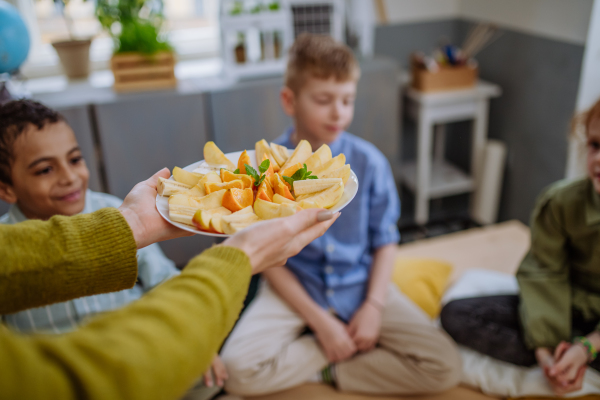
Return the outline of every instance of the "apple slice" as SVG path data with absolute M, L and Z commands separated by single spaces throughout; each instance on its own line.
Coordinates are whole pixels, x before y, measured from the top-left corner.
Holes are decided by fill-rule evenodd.
M 298 204 L 302 209 L 315 208 L 319 208 L 317 204 L 313 202 L 307 200 L 303 200 L 298 203 Z
M 215 214 L 217 215 L 213 215 L 210 221 L 210 228 L 216 232 L 220 233 L 224 233 L 222 226 L 222 217 L 225 215 L 219 214 Z M 251 213 L 253 213 L 253 210 L 251 206 L 249 206 L 245 208 L 232 214 L 226 214 L 229 215 L 241 215 Z
M 281 168 L 285 170 L 288 167 L 297 163 L 303 164 L 312 154 L 312 148 L 309 142 L 305 140 L 301 140 L 292 154 Z
M 205 144 L 204 149 L 204 158 L 207 163 L 212 166 L 224 166 L 228 169 L 233 171 L 237 168 L 235 166 L 224 154 L 216 145 L 213 141 L 210 141 Z
M 230 215 L 224 216 L 221 217 L 221 228 L 225 234 L 233 234 L 237 232 L 247 226 L 259 220 L 259 218 L 256 214 L 252 213 L 238 214 L 235 213 Z
M 327 179 L 309 179 L 297 181 L 294 181 L 293 185 L 294 195 L 297 196 L 305 194 L 314 193 L 322 191 L 336 184 L 342 183 L 342 178 L 329 178 Z
M 205 183 L 220 183 L 222 182 L 219 176 L 214 172 L 209 172 L 200 179 L 197 185 L 196 185 L 188 192 L 185 194 L 192 195 L 198 197 L 202 197 L 206 196 Z
M 160 177 L 159 178 L 157 186 L 157 191 L 159 195 L 164 196 L 170 196 L 176 194 L 183 193 L 188 191 L 192 188 L 189 185 L 175 181 L 176 180 L 167 179 Z
M 327 162 L 332 159 L 332 154 L 331 150 L 327 144 L 324 144 L 317 150 L 304 162 L 307 166 L 307 171 L 314 171 L 314 169 L 321 166 Z
M 322 174 L 321 177 L 322 179 L 335 178 L 341 178 L 345 186 L 351 174 L 351 169 L 350 164 L 347 164 L 342 167 L 337 169 L 335 169 L 330 171 Z
M 290 200 L 287 198 L 278 194 L 274 194 L 273 198 L 273 202 L 277 204 L 281 204 L 285 203 L 292 204 L 298 204 L 294 201 Z
M 345 164 L 346 159 L 344 154 L 340 154 L 333 158 L 319 167 L 315 168 L 312 172 L 312 174 L 317 176 L 318 178 L 322 178 L 322 175 L 332 171 L 339 168 L 342 168 Z
M 341 198 L 343 194 L 344 190 L 344 184 L 340 181 L 339 183 L 332 186 L 320 192 L 318 192 L 307 197 L 303 197 L 299 202 L 306 201 L 314 203 L 317 207 L 322 208 L 330 208 L 334 206 Z
M 200 198 L 192 196 L 188 196 L 184 194 L 180 194 L 174 195 L 169 198 L 169 204 L 177 205 L 181 205 L 198 209 L 207 210 L 216 208 L 222 206 L 222 201 L 225 194 L 226 190 L 220 190 Z
M 219 207 L 214 209 L 208 210 L 197 210 L 193 216 L 192 221 L 197 229 L 208 231 L 211 229 L 210 224 L 212 218 L 216 215 L 230 215 L 232 212 L 224 207 Z
M 255 152 L 257 164 L 258 166 L 263 161 L 265 153 L 270 161 L 270 167 L 272 167 L 274 172 L 279 171 L 280 167 L 283 163 L 280 164 L 278 160 L 274 156 L 268 143 L 266 140 L 263 139 L 255 143 Z
M 231 181 L 222 183 L 205 183 L 204 186 L 206 193 L 207 194 L 208 194 L 221 190 L 225 189 L 225 190 L 233 188 L 239 189 L 243 189 L 243 184 L 242 180 L 235 180 Z
M 271 153 L 280 167 L 283 166 L 289 157 L 288 149 L 284 146 L 279 145 L 275 143 L 270 143 Z
M 285 203 L 279 204 L 271 202 L 265 201 L 259 198 L 255 201 L 254 206 L 254 211 L 259 218 L 265 220 L 294 215 L 299 208 L 296 204 Z
M 192 220 L 195 213 L 197 209 L 193 207 L 185 206 L 174 204 L 169 204 L 169 216 L 172 221 L 188 225 L 195 226 Z
M 178 167 L 173 167 L 173 177 L 175 181 L 191 186 L 195 186 L 198 182 L 203 176 L 202 174 L 186 171 Z

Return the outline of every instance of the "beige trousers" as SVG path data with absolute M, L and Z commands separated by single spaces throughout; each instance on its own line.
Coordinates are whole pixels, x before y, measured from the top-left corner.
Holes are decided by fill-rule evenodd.
M 454 343 L 446 333 L 436 328 L 425 313 L 403 294 L 391 283 L 386 301 L 378 347 L 366 353 L 359 353 L 349 360 L 336 364 L 337 387 L 343 391 L 390 395 L 421 394 L 440 392 L 458 384 L 461 371 L 460 357 Z M 243 315 L 220 353 L 230 375 L 224 386 L 228 392 L 244 396 L 272 393 L 305 383 L 329 364 L 314 335 L 301 335 L 307 324 L 264 282 L 256 298 Z

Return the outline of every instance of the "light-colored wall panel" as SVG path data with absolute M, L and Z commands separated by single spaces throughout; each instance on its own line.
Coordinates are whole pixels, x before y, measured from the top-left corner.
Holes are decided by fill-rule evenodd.
M 577 44 L 584 44 L 586 41 L 590 14 L 592 9 L 593 0 L 470 0 L 460 0 L 460 17 L 476 21 L 480 20 L 494 22 L 502 26 L 526 33 Z
M 420 22 L 444 19 L 459 17 L 460 0 L 386 0 L 385 4 L 388 17 L 389 23 L 397 23 Z

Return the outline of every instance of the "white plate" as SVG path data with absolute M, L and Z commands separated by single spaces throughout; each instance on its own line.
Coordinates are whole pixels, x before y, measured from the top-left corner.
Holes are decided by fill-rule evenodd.
M 156 200 L 156 207 L 162 217 L 170 223 L 184 230 L 198 234 L 217 237 L 227 237 L 231 235 L 213 233 L 199 230 L 192 226 L 172 221 L 169 217 L 168 197 L 157 195 Z M 342 210 L 355 196 L 358 190 L 358 180 L 354 172 L 351 170 L 351 174 L 344 188 L 344 192 L 339 202 L 329 210 L 335 212 Z M 225 154 L 228 159 L 236 166 L 240 155 L 243 151 L 239 151 Z M 247 152 L 251 160 L 252 166 L 258 170 L 256 163 L 254 150 L 248 150 Z M 203 160 L 187 166 L 183 169 L 187 171 L 193 171 L 203 163 Z M 293 148 L 289 153 L 293 152 Z M 170 179 L 173 179 L 172 175 Z

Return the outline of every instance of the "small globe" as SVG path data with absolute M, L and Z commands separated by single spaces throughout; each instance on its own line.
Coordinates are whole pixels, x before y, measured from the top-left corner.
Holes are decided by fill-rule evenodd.
M 4 1 L 0 0 L 0 73 L 15 73 L 21 65 L 26 60 L 30 47 L 30 37 L 26 26 L 22 18 L 15 7 Z

